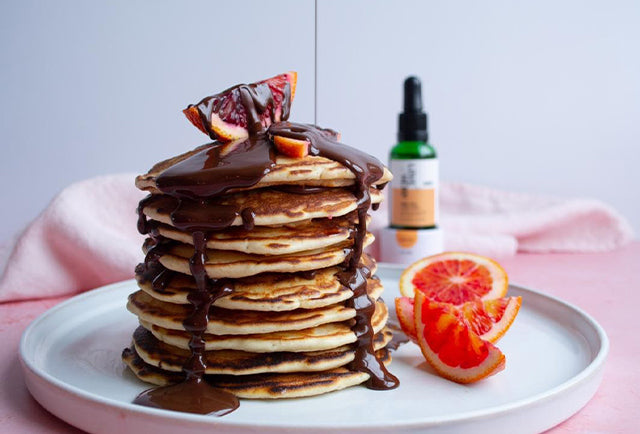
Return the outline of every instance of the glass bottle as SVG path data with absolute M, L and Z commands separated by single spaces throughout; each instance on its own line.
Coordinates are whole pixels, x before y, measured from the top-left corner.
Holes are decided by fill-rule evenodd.
M 412 75 L 404 81 L 404 111 L 399 115 L 398 138 L 398 143 L 392 148 L 390 158 L 390 168 L 394 176 L 391 186 L 390 211 L 390 224 L 392 228 L 401 229 L 429 229 L 437 227 L 438 221 L 438 161 L 435 148 L 428 142 L 427 114 L 423 111 L 420 79 Z

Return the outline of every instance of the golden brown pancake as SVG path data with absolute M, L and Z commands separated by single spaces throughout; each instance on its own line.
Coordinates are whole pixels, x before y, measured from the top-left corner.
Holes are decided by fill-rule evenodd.
M 211 307 L 209 311 L 209 320 L 206 331 L 211 334 L 222 335 L 235 335 L 278 332 L 279 331 L 300 330 L 323 324 L 349 320 L 355 316 L 355 309 L 338 304 L 316 309 L 298 309 L 291 311 L 259 312 L 257 311 L 231 310 L 215 307 Z M 185 330 L 183 322 L 190 314 L 192 310 L 189 305 L 180 305 L 163 302 L 155 299 L 143 291 L 138 291 L 129 295 L 127 309 L 141 319 L 164 328 L 175 330 Z
M 224 349 L 231 349 L 254 352 L 291 351 L 295 352 L 304 351 L 318 351 L 328 349 L 355 342 L 356 336 L 352 329 L 352 321 L 346 322 L 328 323 L 305 329 L 283 331 L 279 332 L 230 335 L 222 335 L 204 334 L 205 350 L 210 351 Z M 152 333 L 158 339 L 177 348 L 189 349 L 189 334 L 183 330 L 169 329 L 156 325 L 140 318 L 140 324 Z M 383 329 L 388 317 L 388 310 L 384 303 L 378 301 L 372 320 L 372 327 L 375 333 Z
M 298 372 L 321 371 L 343 366 L 353 361 L 355 353 L 354 345 L 346 345 L 324 351 L 304 352 L 279 352 L 257 353 L 235 350 L 219 350 L 206 352 L 204 356 L 206 361 L 206 374 L 246 375 L 271 372 Z M 190 357 L 190 351 L 174 347 L 160 341 L 150 332 L 141 326 L 133 334 L 133 344 L 137 353 L 146 363 L 169 371 L 180 372 Z M 374 348 L 378 350 L 384 347 L 390 342 L 392 335 L 390 331 L 385 330 L 375 335 Z
M 227 206 L 237 209 L 251 209 L 255 215 L 253 220 L 256 226 L 265 226 L 280 225 L 319 218 L 332 218 L 344 216 L 356 210 L 357 200 L 351 190 L 338 188 L 325 190 L 311 194 L 303 194 L 289 193 L 265 189 L 227 195 L 214 198 L 208 201 L 209 210 L 219 206 Z M 168 196 L 153 196 L 143 207 L 144 214 L 151 219 L 168 225 L 172 225 L 170 213 L 178 206 L 176 200 Z M 371 204 L 382 202 L 382 193 L 374 187 L 371 191 Z M 242 218 L 238 214 L 231 226 L 239 226 L 243 224 Z M 199 204 L 183 204 L 186 210 L 196 207 L 201 208 Z M 207 218 L 206 211 L 199 211 L 204 213 L 203 218 Z
M 210 232 L 206 245 L 208 249 L 240 251 L 244 253 L 272 255 L 293 253 L 322 248 L 341 243 L 347 240 L 352 233 L 352 227 L 357 221 L 357 216 L 350 215 L 329 219 L 315 219 L 295 222 L 277 226 L 257 226 L 249 231 L 241 226 L 235 226 L 224 231 Z M 158 231 L 161 236 L 187 244 L 193 244 L 193 237 L 187 232 L 181 231 L 169 225 L 163 224 L 157 224 Z
M 236 376 L 232 375 L 205 375 L 206 381 L 215 386 L 228 391 L 240 398 L 255 399 L 272 399 L 305 397 L 323 394 L 363 383 L 369 379 L 369 375 L 363 372 L 351 371 L 345 368 L 336 368 L 331 370 L 319 372 L 313 372 L 261 374 Z M 162 386 L 176 383 L 183 381 L 184 377 L 182 373 L 167 371 L 148 364 L 136 353 L 135 349 L 126 348 L 122 354 L 122 359 L 136 376 L 147 383 Z M 386 365 L 392 361 L 387 350 L 383 349 L 378 352 L 378 356 Z
M 256 255 L 230 251 L 218 250 L 206 250 L 208 259 L 205 265 L 207 274 L 211 279 L 228 278 L 239 278 L 256 275 L 262 273 L 291 273 L 325 268 L 334 266 L 344 262 L 350 253 L 351 240 L 328 248 L 312 250 L 284 255 Z M 189 261 L 193 254 L 193 248 L 185 244 L 179 244 L 168 248 L 160 257 L 159 262 L 168 269 L 185 274 L 191 274 Z M 367 233 L 364 243 L 365 247 L 369 246 L 374 240 L 373 234 Z
M 300 308 L 307 309 L 312 309 L 324 307 L 345 301 L 353 295 L 350 289 L 340 284 L 336 275 L 339 271 L 337 266 L 317 271 L 313 276 L 305 276 L 298 273 L 271 273 L 258 275 L 236 280 L 234 284 L 234 291 L 216 300 L 213 305 L 222 308 L 236 310 L 267 311 L 288 311 Z M 152 283 L 142 280 L 141 276 L 137 276 L 139 287 L 148 294 L 158 300 L 175 304 L 189 304 L 187 298 L 190 291 L 194 290 L 195 284 L 189 275 L 177 274 L 165 288 L 154 288 Z M 375 299 L 379 298 L 384 288 L 378 279 L 369 279 L 367 287 L 368 294 Z

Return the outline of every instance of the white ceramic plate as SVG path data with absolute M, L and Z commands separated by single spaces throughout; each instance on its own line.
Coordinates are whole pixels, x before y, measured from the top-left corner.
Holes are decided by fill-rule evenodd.
M 491 433 L 541 432 L 567 419 L 585 405 L 594 394 L 600 382 L 609 344 L 605 332 L 590 316 L 573 306 L 535 291 L 512 285 L 508 294 L 523 296 L 523 305 L 512 327 L 498 345 L 507 357 L 506 369 L 497 375 L 472 385 L 459 385 L 433 375 L 415 344 L 407 344 L 394 353 L 391 370 L 401 381 L 400 387 L 390 391 L 375 391 L 357 387 L 317 397 L 276 401 L 242 401 L 239 410 L 220 418 L 167 411 L 132 405 L 131 400 L 148 386 L 138 380 L 125 368 L 120 359 L 121 350 L 128 344 L 138 320 L 125 309 L 126 296 L 136 288 L 134 281 L 126 281 L 94 290 L 71 299 L 44 313 L 25 330 L 19 347 L 27 386 L 36 400 L 50 412 L 71 424 L 90 432 L 132 432 L 175 433 L 248 432 L 270 433 L 295 432 L 377 432 Z M 391 302 L 397 293 L 398 268 L 381 266 L 378 273 L 386 287 L 385 298 Z

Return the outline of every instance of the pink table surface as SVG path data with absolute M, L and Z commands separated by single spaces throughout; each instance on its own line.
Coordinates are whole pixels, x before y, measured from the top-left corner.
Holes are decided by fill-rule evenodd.
M 640 424 L 640 339 L 637 334 L 640 327 L 640 241 L 612 252 L 599 254 L 520 254 L 514 257 L 499 259 L 509 274 L 511 282 L 548 293 L 580 307 L 593 316 L 605 329 L 611 342 L 610 353 L 604 369 L 603 382 L 592 400 L 576 415 L 549 431 L 553 433 L 616 433 L 637 432 Z M 30 396 L 25 386 L 17 354 L 19 340 L 23 331 L 30 322 L 43 312 L 66 298 L 0 304 L 0 341 L 4 349 L 0 354 L 0 433 L 67 433 L 80 431 L 49 414 Z

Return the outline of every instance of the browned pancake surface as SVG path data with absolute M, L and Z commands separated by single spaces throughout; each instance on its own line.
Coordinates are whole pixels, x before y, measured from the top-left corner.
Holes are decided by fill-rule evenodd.
M 308 352 L 289 352 L 279 351 L 267 353 L 257 353 L 235 350 L 221 350 L 209 351 L 205 352 L 206 368 L 206 374 L 217 374 L 245 375 L 270 372 L 301 372 L 326 370 L 342 366 L 353 361 L 355 352 L 353 345 L 346 345 L 328 350 Z M 140 326 L 134 333 L 133 340 L 136 351 L 146 363 L 169 371 L 180 372 L 190 356 L 190 352 L 167 344 L 157 339 L 151 332 Z M 392 337 L 391 332 L 385 330 L 375 335 L 374 348 L 378 350 L 386 346 Z
M 318 395 L 342 389 L 360 384 L 368 380 L 369 375 L 361 372 L 351 371 L 345 368 L 336 368 L 327 371 L 315 372 L 258 374 L 238 376 L 230 375 L 205 375 L 205 379 L 211 384 L 234 394 L 240 398 L 253 399 L 275 399 L 304 397 Z M 178 383 L 184 379 L 183 373 L 167 371 L 148 364 L 139 356 L 134 348 L 126 348 L 122 354 L 122 359 L 136 376 L 143 381 L 160 386 Z M 378 356 L 386 364 L 390 363 L 391 358 L 387 350 L 383 349 L 378 352 Z
M 235 310 L 270 311 L 288 311 L 300 308 L 307 309 L 314 309 L 339 303 L 348 299 L 353 295 L 351 290 L 341 284 L 336 275 L 340 269 L 336 267 L 316 271 L 312 276 L 305 276 L 298 273 L 269 273 L 236 280 L 233 292 L 218 299 L 214 302 L 214 306 Z M 189 292 L 194 290 L 195 283 L 190 275 L 177 274 L 166 286 L 154 288 L 153 284 L 142 279 L 140 275 L 136 276 L 140 288 L 155 299 L 168 303 L 189 305 L 187 297 Z M 370 296 L 375 299 L 379 298 L 383 290 L 380 281 L 372 278 L 368 280 L 367 290 Z
M 351 190 L 335 188 L 311 194 L 297 194 L 265 189 L 226 195 L 208 199 L 205 206 L 196 201 L 186 202 L 182 204 L 184 212 L 190 214 L 197 212 L 203 219 L 207 220 L 207 209 L 213 209 L 220 206 L 227 206 L 237 210 L 252 209 L 255 215 L 254 220 L 256 226 L 264 226 L 279 225 L 318 218 L 332 218 L 344 216 L 356 210 L 357 200 Z M 178 206 L 178 200 L 167 195 L 157 195 L 149 199 L 143 208 L 143 213 L 152 219 L 168 225 L 172 225 L 170 214 Z M 382 193 L 376 189 L 371 189 L 371 203 L 380 203 L 382 199 Z M 240 226 L 244 223 L 239 214 L 233 222 L 232 226 Z
M 327 323 L 304 329 L 265 333 L 260 330 L 256 333 L 250 334 L 225 335 L 205 334 L 204 337 L 206 350 L 232 349 L 253 352 L 294 351 L 315 351 L 335 348 L 339 346 L 355 342 L 357 337 L 352 330 L 353 320 L 344 322 Z M 189 349 L 189 334 L 183 330 L 165 328 L 140 318 L 140 324 L 152 333 L 156 338 L 177 348 Z M 385 325 L 388 318 L 388 309 L 384 303 L 378 302 L 371 320 L 374 333 L 381 331 Z

